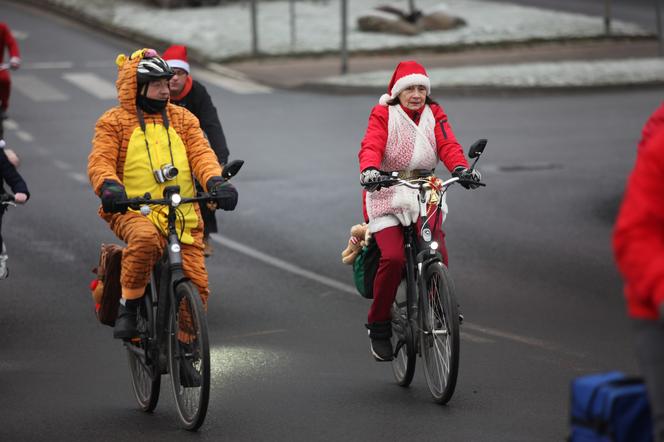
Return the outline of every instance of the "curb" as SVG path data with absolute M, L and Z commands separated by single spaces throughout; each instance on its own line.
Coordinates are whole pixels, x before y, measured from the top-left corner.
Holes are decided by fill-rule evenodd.
M 509 96 L 546 95 L 584 93 L 598 92 L 596 93 L 623 91 L 657 89 L 664 88 L 664 81 L 590 86 L 535 86 L 525 87 L 503 86 L 463 86 L 449 87 L 432 85 L 432 90 L 436 96 L 458 97 L 487 96 Z M 280 87 L 281 89 L 306 92 L 314 92 L 332 95 L 374 95 L 378 98 L 381 94 L 385 93 L 388 79 L 386 79 L 386 87 L 329 84 L 310 82 L 291 87 Z

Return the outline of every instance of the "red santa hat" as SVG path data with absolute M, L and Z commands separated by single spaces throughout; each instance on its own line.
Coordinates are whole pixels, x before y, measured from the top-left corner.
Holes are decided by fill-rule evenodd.
M 388 101 L 395 98 L 405 89 L 411 86 L 418 85 L 425 86 L 428 96 L 431 91 L 430 80 L 424 67 L 416 61 L 402 61 L 397 66 L 388 85 L 388 90 L 387 94 L 382 95 L 379 101 L 380 105 L 387 106 Z
M 188 73 L 190 73 L 190 66 L 187 60 L 187 50 L 185 46 L 181 45 L 172 45 L 163 53 L 162 58 L 167 61 L 168 65 L 172 68 L 177 68 L 185 70 Z

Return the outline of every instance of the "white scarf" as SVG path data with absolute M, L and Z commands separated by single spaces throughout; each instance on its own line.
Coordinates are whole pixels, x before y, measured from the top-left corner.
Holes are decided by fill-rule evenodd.
M 435 120 L 430 107 L 426 104 L 417 126 L 413 121 L 399 105 L 389 106 L 388 137 L 385 151 L 380 170 L 387 171 L 410 171 L 418 169 L 434 169 L 438 162 L 435 134 Z M 387 227 L 399 225 L 407 226 L 417 221 L 419 214 L 418 191 L 404 186 L 396 186 L 366 194 L 366 205 L 369 218 L 369 230 L 374 233 Z M 448 212 L 444 199 L 442 205 L 443 212 Z

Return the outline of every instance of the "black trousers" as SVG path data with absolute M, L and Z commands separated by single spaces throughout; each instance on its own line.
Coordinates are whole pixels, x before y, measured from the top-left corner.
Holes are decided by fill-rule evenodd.
M 636 352 L 642 375 L 646 382 L 653 421 L 654 431 L 654 440 L 657 442 L 664 442 L 664 324 L 651 320 L 634 320 L 634 326 L 636 342 Z

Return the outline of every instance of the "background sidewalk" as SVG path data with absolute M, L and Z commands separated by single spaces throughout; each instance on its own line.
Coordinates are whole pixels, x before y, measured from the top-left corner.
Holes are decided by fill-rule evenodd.
M 349 1 L 349 75 L 340 76 L 339 42 L 340 38 L 339 0 L 296 3 L 296 42 L 291 44 L 287 1 L 258 2 L 258 45 L 260 56 L 252 57 L 250 13 L 245 4 L 230 4 L 204 8 L 160 9 L 123 0 L 28 0 L 129 38 L 141 45 L 163 48 L 174 43 L 188 45 L 192 61 L 202 64 L 221 63 L 253 80 L 275 87 L 310 88 L 335 92 L 383 90 L 396 64 L 402 59 L 417 59 L 426 66 L 435 87 L 451 91 L 547 89 L 657 85 L 664 84 L 664 59 L 657 59 L 657 43 L 653 33 L 635 24 L 613 21 L 611 37 L 605 37 L 602 17 L 560 12 L 537 8 L 475 0 L 417 0 L 417 6 L 427 12 L 442 8 L 466 21 L 467 25 L 458 29 L 407 36 L 360 32 L 356 25 L 357 18 L 386 0 Z M 395 6 L 405 8 L 407 1 L 393 2 Z

